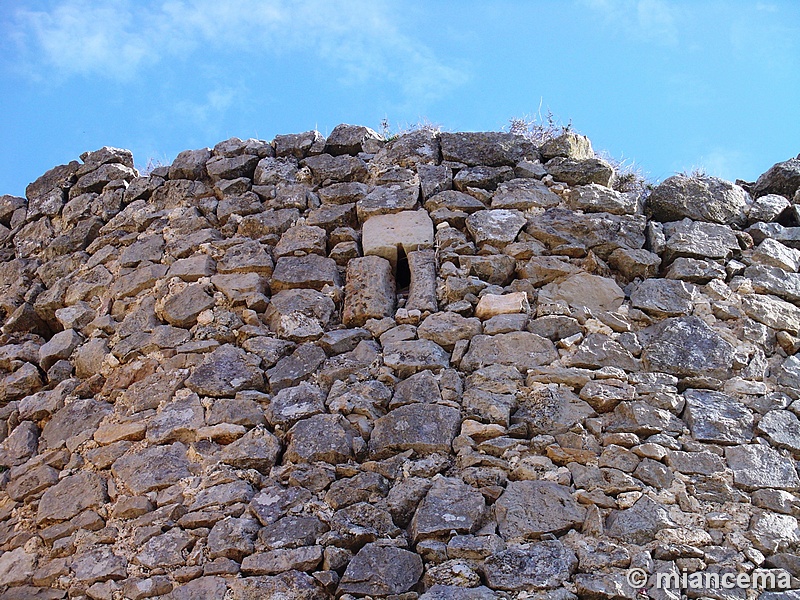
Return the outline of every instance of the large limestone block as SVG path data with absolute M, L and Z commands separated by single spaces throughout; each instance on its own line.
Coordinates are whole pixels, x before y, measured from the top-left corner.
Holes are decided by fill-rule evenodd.
M 379 256 L 367 256 L 349 261 L 347 268 L 344 308 L 342 318 L 343 323 L 349 327 L 361 327 L 371 318 L 379 319 L 393 315 L 396 302 L 395 285 L 390 262 L 386 259 Z
M 559 357 L 554 345 L 550 340 L 529 332 L 512 332 L 493 336 L 483 335 L 475 336 L 471 341 L 469 350 L 462 360 L 461 365 L 462 369 L 470 371 L 494 364 L 514 366 L 523 371 L 555 361 Z
M 362 233 L 362 247 L 364 256 L 374 255 L 382 257 L 390 261 L 391 265 L 396 266 L 398 257 L 398 247 L 402 247 L 406 255 L 416 250 L 433 248 L 434 236 L 433 222 L 426 210 L 418 211 L 405 211 L 393 214 L 376 215 L 370 218 L 364 223 Z
M 572 498 L 568 488 L 554 482 L 538 481 L 514 481 L 509 483 L 506 489 L 494 505 L 500 534 L 506 539 L 536 539 L 547 533 L 560 533 L 581 526 L 587 511 Z
M 574 307 L 582 306 L 594 311 L 602 312 L 607 311 L 614 311 L 620 307 L 624 300 L 624 293 L 613 279 L 582 272 L 571 276 L 559 283 L 550 284 L 541 290 L 540 302 L 549 301 L 553 302 L 562 301 Z

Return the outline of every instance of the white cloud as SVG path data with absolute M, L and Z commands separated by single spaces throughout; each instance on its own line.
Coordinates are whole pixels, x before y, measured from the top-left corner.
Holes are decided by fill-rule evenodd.
M 665 0 L 580 0 L 581 4 L 601 14 L 607 25 L 636 40 L 663 45 L 676 45 L 679 40 L 676 11 L 676 7 Z
M 311 53 L 315 60 L 334 69 L 346 82 L 383 81 L 393 84 L 407 96 L 431 96 L 466 81 L 465 73 L 440 61 L 427 46 L 397 25 L 396 7 L 385 1 L 356 0 L 345 2 L 325 0 L 171 0 L 149 3 L 132 0 L 109 0 L 99 3 L 88 0 L 58 0 L 51 9 L 37 11 L 20 8 L 12 16 L 14 38 L 21 40 L 34 74 L 58 74 L 62 76 L 98 76 L 120 80 L 128 80 L 163 61 L 189 57 L 203 61 L 203 53 L 239 53 L 255 60 L 281 60 L 298 53 Z

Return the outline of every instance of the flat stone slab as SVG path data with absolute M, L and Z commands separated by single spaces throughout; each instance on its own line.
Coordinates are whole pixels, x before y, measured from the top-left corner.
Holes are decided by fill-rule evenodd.
M 393 266 L 397 265 L 398 247 L 402 247 L 405 254 L 416 250 L 433 248 L 434 232 L 433 222 L 426 210 L 419 210 L 372 216 L 364 223 L 362 231 L 362 246 L 364 256 L 373 255 L 380 256 L 390 261 Z

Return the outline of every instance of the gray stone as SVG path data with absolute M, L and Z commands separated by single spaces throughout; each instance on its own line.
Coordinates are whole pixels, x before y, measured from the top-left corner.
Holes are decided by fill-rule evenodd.
M 631 508 L 613 511 L 606 520 L 606 531 L 608 535 L 623 542 L 643 545 L 653 540 L 658 531 L 664 528 L 676 527 L 669 516 L 666 508 L 646 495 L 640 498 Z
M 101 546 L 76 555 L 72 561 L 72 567 L 76 580 L 81 583 L 87 585 L 100 581 L 115 580 L 121 580 L 127 578 L 127 568 L 128 562 L 125 558 L 114 553 L 110 547 Z
M 499 209 L 477 211 L 467 218 L 466 225 L 473 239 L 478 246 L 488 244 L 498 248 L 502 248 L 515 241 L 519 232 L 526 223 L 526 219 L 522 212 L 515 210 Z
M 186 446 L 177 442 L 169 446 L 155 446 L 143 449 L 136 453 L 128 454 L 115 461 L 111 469 L 114 476 L 119 478 L 134 494 L 142 494 L 152 490 L 157 490 L 173 485 L 183 478 L 191 476 Z
M 206 163 L 211 157 L 211 150 L 208 148 L 193 150 L 188 150 L 181 152 L 177 155 L 169 169 L 169 175 L 170 179 L 183 179 L 194 180 L 203 178 L 207 174 L 205 168 Z
M 254 240 L 247 240 L 229 247 L 217 262 L 217 272 L 221 274 L 238 273 L 257 273 L 265 277 L 271 276 L 274 268 L 272 259 L 262 244 Z
M 341 282 L 336 263 L 332 259 L 313 254 L 300 257 L 286 256 L 278 259 L 272 276 L 271 287 L 273 292 L 297 288 L 306 288 L 320 290 L 327 285 L 341 287 Z
M 298 386 L 281 389 L 271 400 L 265 411 L 266 418 L 272 426 L 280 426 L 286 430 L 300 420 L 325 412 L 325 395 L 318 387 L 302 381 Z
M 748 267 L 745 271 L 745 276 L 751 280 L 755 292 L 761 294 L 772 294 L 790 302 L 795 303 L 800 302 L 800 274 L 797 273 L 787 272 L 783 268 L 758 265 Z
M 226 344 L 219 347 L 206 357 L 202 364 L 198 366 L 186 381 L 186 386 L 198 394 L 217 397 L 233 396 L 238 391 L 248 389 L 263 389 L 264 383 L 263 377 L 260 367 L 260 359 L 232 345 Z
M 711 223 L 696 222 L 685 219 L 669 225 L 665 251 L 662 258 L 668 263 L 679 257 L 684 257 L 700 259 L 728 259 L 736 252 L 740 250 L 739 242 L 734 232 L 727 226 Z
M 493 589 L 512 591 L 526 591 L 555 589 L 564 585 L 577 570 L 578 561 L 574 553 L 559 541 L 554 540 L 509 548 L 487 558 L 485 562 L 486 583 Z
M 562 201 L 560 197 L 549 189 L 546 185 L 535 179 L 514 179 L 499 184 L 496 191 L 492 196 L 491 209 L 514 209 L 526 211 L 535 208 L 549 208 L 559 205 Z
M 794 413 L 784 410 L 772 410 L 764 415 L 759 422 L 756 430 L 767 437 L 773 445 L 781 448 L 785 448 L 796 454 L 800 454 L 800 421 Z
M 452 531 L 462 534 L 471 533 L 480 525 L 485 509 L 485 502 L 481 493 L 471 486 L 456 478 L 437 477 L 417 509 L 411 524 L 410 532 L 414 542 L 429 538 L 447 538 Z
M 418 600 L 498 600 L 503 597 L 499 593 L 495 592 L 484 586 L 468 588 L 452 585 L 447 585 L 435 584 L 425 593 L 420 596 Z
M 377 595 L 402 594 L 409 591 L 419 580 L 423 572 L 422 560 L 417 554 L 392 546 L 383 546 L 372 543 L 363 547 L 351 560 L 340 581 L 336 594 Z
M 35 423 L 31 421 L 22 421 L 0 444 L 0 465 L 10 467 L 25 463 L 28 459 L 36 453 L 38 448 L 39 430 Z
M 635 286 L 631 292 L 630 297 L 632 306 L 654 316 L 663 318 L 688 315 L 692 312 L 695 293 L 693 287 L 681 281 L 666 279 L 646 279 Z
M 461 368 L 467 371 L 472 371 L 490 365 L 496 364 L 513 366 L 524 372 L 535 367 L 547 364 L 557 360 L 558 356 L 554 345 L 551 341 L 532 333 L 526 332 L 513 332 L 494 336 L 478 335 L 472 338 L 469 349 L 461 362 Z
M 344 155 L 335 157 L 325 154 L 306 158 L 301 164 L 307 167 L 311 170 L 313 185 L 322 186 L 338 183 L 354 181 L 365 182 L 368 176 L 366 164 L 359 158 Z
M 424 370 L 438 371 L 449 366 L 450 355 L 439 345 L 430 340 L 423 339 L 419 340 L 400 341 L 387 343 L 384 348 L 384 364 L 395 371 L 401 377 L 406 377 L 417 372 Z
M 616 310 L 622 305 L 624 298 L 624 293 L 613 279 L 602 277 L 584 272 L 580 272 L 569 276 L 565 280 L 549 284 L 542 289 L 539 299 L 540 303 L 546 301 L 552 303 L 563 301 L 569 305 L 575 307 L 583 306 L 594 312 L 612 312 Z
M 536 155 L 534 145 L 523 137 L 509 133 L 487 132 L 467 133 L 440 133 L 442 157 L 446 160 L 464 163 L 470 166 L 484 165 L 491 166 L 514 166 L 524 158 Z
M 277 485 L 268 485 L 252 498 L 249 505 L 250 512 L 265 526 L 274 523 L 286 515 L 288 511 L 297 506 L 301 506 L 310 500 L 312 496 L 311 492 L 301 487 L 284 487 Z
M 96 473 L 83 471 L 73 475 L 66 477 L 45 492 L 40 501 L 36 519 L 40 525 L 70 519 L 84 510 L 102 506 L 108 499 L 106 481 Z
M 778 194 L 791 199 L 800 187 L 800 159 L 794 158 L 774 165 L 759 177 L 753 188 L 753 195 L 757 198 L 769 194 Z
M 254 519 L 245 517 L 241 518 L 226 517 L 215 524 L 208 535 L 208 550 L 212 558 L 223 557 L 238 561 L 253 553 L 255 547 L 254 538 L 259 529 L 259 523 Z
M 161 317 L 173 326 L 185 328 L 190 328 L 195 324 L 200 313 L 214 307 L 215 299 L 207 293 L 205 286 L 198 284 L 191 284 L 180 291 L 168 297 L 164 302 L 160 311 Z
M 612 252 L 608 258 L 608 262 L 610 266 L 618 271 L 624 276 L 629 279 L 639 278 L 644 279 L 650 278 L 656 276 L 661 263 L 660 257 L 656 254 L 647 250 L 641 249 L 618 248 Z
M 83 341 L 81 336 L 74 329 L 67 329 L 56 334 L 46 343 L 39 348 L 39 365 L 46 371 L 60 359 L 69 359 L 72 353 Z
M 276 393 L 285 388 L 296 386 L 313 374 L 323 363 L 327 358 L 324 350 L 312 344 L 301 344 L 291 355 L 280 359 L 274 367 L 266 371 L 271 392 Z
M 449 352 L 459 340 L 469 340 L 483 332 L 480 320 L 476 318 L 466 318 L 456 313 L 448 312 L 437 312 L 426 318 L 417 329 L 417 334 L 420 338 L 432 340 Z
M 552 482 L 536 481 L 511 481 L 495 504 L 495 513 L 500 534 L 505 540 L 538 539 L 544 534 L 553 533 L 559 534 L 581 526 L 586 515 L 586 510 L 573 499 L 567 487 Z
M 742 296 L 742 307 L 747 316 L 774 329 L 786 331 L 794 335 L 800 334 L 800 308 L 775 296 L 756 294 L 751 294 Z
M 495 190 L 499 184 L 511 180 L 514 176 L 514 172 L 512 168 L 508 166 L 497 167 L 481 166 L 474 166 L 461 169 L 453 179 L 453 184 L 456 190 L 463 192 L 479 189 L 488 190 Z
M 242 560 L 242 571 L 247 574 L 256 575 L 272 575 L 292 570 L 305 571 L 314 571 L 322 560 L 323 552 L 322 546 L 315 545 L 296 548 L 284 548 L 250 554 Z
M 744 225 L 749 197 L 743 188 L 731 183 L 712 176 L 696 176 L 676 175 L 668 178 L 658 185 L 648 197 L 646 203 L 646 212 L 655 220 L 664 222 L 671 221 L 678 221 L 684 218 L 727 225 Z
M 0 585 L 5 586 L 19 586 L 29 582 L 35 570 L 36 562 L 36 555 L 32 553 L 28 553 L 22 546 L 13 550 L 3 553 L 0 557 Z
M 580 345 L 569 363 L 573 366 L 593 369 L 605 367 L 616 367 L 628 371 L 639 371 L 639 365 L 630 353 L 617 341 L 604 334 L 594 333 L 588 335 Z
M 746 406 L 736 399 L 723 393 L 703 390 L 690 389 L 685 391 L 686 406 L 683 414 L 683 418 L 691 430 L 693 439 L 703 442 L 727 445 L 746 444 L 751 441 L 753 434 L 753 416 Z
M 294 600 L 328 600 L 330 597 L 316 580 L 309 575 L 296 570 L 292 570 L 273 576 L 259 576 L 230 579 L 231 600 L 253 600 L 290 598 Z
M 598 184 L 602 186 L 610 186 L 615 175 L 613 167 L 605 160 L 598 158 L 579 159 L 560 157 L 556 157 L 545 163 L 545 169 L 557 181 L 566 183 L 571 186 Z
M 590 141 L 588 137 L 570 131 L 566 131 L 560 135 L 551 138 L 544 142 L 539 149 L 543 159 L 548 160 L 557 157 L 571 158 L 581 160 L 592 158 L 595 155 Z
M 281 450 L 281 443 L 277 438 L 263 427 L 256 427 L 237 440 L 225 446 L 220 455 L 220 461 L 240 469 L 253 469 L 266 474 L 276 463 Z
M 280 291 L 273 296 L 264 314 L 264 320 L 269 326 L 271 331 L 280 337 L 297 342 L 303 342 L 319 338 L 333 316 L 336 306 L 330 297 L 316 290 L 308 289 L 293 289 Z
M 183 552 L 193 544 L 193 537 L 181 529 L 175 528 L 165 533 L 155 536 L 146 541 L 134 558 L 135 562 L 149 569 L 160 568 L 174 568 L 185 564 Z
M 82 443 L 91 439 L 101 420 L 113 409 L 108 403 L 89 398 L 74 400 L 55 413 L 42 430 L 41 438 L 48 448 L 57 448 L 63 441 L 69 450 L 73 450 Z
M 571 188 L 568 198 L 568 203 L 571 208 L 589 213 L 596 212 L 601 212 L 620 215 L 636 213 L 638 206 L 636 195 L 618 192 L 605 186 L 594 183 L 588 185 Z
M 345 462 L 354 457 L 356 440 L 361 440 L 357 432 L 346 419 L 340 415 L 324 414 L 318 414 L 297 422 L 288 432 L 288 446 L 283 460 L 297 463 L 323 461 L 334 464 Z
M 377 458 L 385 458 L 394 453 L 413 450 L 419 454 L 437 453 L 450 453 L 452 442 L 459 430 L 461 423 L 461 416 L 459 410 L 446 406 L 415 403 L 396 408 L 375 421 L 369 444 L 371 454 Z
M 726 448 L 725 457 L 729 468 L 733 471 L 735 485 L 746 490 L 752 490 L 762 488 L 773 488 L 793 491 L 800 489 L 800 481 L 792 459 L 785 457 L 775 450 L 767 446 L 752 444 Z
M 344 308 L 342 318 L 343 323 L 349 327 L 361 327 L 370 319 L 378 319 L 393 315 L 396 303 L 395 284 L 390 262 L 386 259 L 378 256 L 366 256 L 348 261 L 346 280 Z
M 732 345 L 725 340 L 702 320 L 695 316 L 667 318 L 653 328 L 652 335 L 643 352 L 642 357 L 645 367 L 653 371 L 659 371 L 682 377 L 688 376 L 707 375 L 713 377 L 724 378 L 730 375 L 735 350 Z

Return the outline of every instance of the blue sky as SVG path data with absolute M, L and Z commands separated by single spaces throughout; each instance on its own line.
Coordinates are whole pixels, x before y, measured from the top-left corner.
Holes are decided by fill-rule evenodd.
M 394 128 L 426 120 L 450 130 L 500 130 L 513 118 L 548 111 L 590 137 L 596 150 L 636 162 L 649 177 L 659 181 L 678 171 L 699 168 L 723 178 L 752 180 L 774 163 L 800 153 L 800 1 L 619 0 L 503 1 L 168 0 L 0 0 L 0 193 L 24 194 L 25 185 L 53 166 L 78 158 L 81 152 L 109 145 L 132 149 L 138 167 L 152 159 L 168 164 L 180 150 L 208 146 L 232 136 L 272 139 L 274 135 L 316 129 L 325 134 L 341 121 L 377 127 L 385 117 Z

